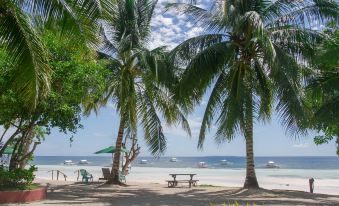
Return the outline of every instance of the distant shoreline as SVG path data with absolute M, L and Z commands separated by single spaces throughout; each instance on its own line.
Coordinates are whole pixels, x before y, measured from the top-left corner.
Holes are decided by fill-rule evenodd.
M 218 169 L 227 168 L 246 168 L 246 158 L 237 156 L 202 156 L 192 157 L 176 156 L 175 161 L 171 160 L 173 156 L 166 156 L 158 158 L 150 157 L 144 157 L 140 156 L 131 164 L 135 166 L 146 167 L 173 168 L 171 167 L 183 168 L 188 167 L 193 168 L 198 166 L 202 162 L 209 168 L 214 168 Z M 264 157 L 255 157 L 255 164 L 256 168 L 266 168 L 268 163 L 273 161 L 275 165 L 282 169 L 339 169 L 339 158 L 334 156 L 289 156 L 285 157 L 279 156 L 266 156 Z M 112 163 L 112 159 L 111 155 L 107 155 L 103 156 L 36 156 L 30 164 L 41 165 L 58 165 L 63 164 L 66 160 L 76 164 L 83 160 L 87 160 L 89 165 L 100 166 L 105 166 Z M 141 162 L 146 164 L 138 164 Z
M 95 154 L 91 155 L 35 155 L 35 157 L 102 157 L 113 156 L 110 154 L 103 154 L 97 155 L 99 154 L 94 155 Z M 178 156 L 172 155 L 174 156 L 161 156 L 161 158 L 181 157 L 190 158 L 190 157 L 194 158 L 199 157 L 236 157 L 245 158 L 246 156 L 227 155 L 217 155 L 191 156 Z M 297 156 L 293 155 L 294 156 L 282 156 L 276 155 L 278 156 L 273 155 L 269 156 L 259 156 L 259 155 L 255 157 L 283 157 L 281 158 L 288 157 L 322 157 L 335 158 L 335 157 L 339 159 L 339 156 L 334 156 L 336 155 L 330 156 L 321 156 L 323 155 L 315 156 L 301 155 Z M 139 156 L 139 158 L 154 158 L 156 157 L 150 156 Z

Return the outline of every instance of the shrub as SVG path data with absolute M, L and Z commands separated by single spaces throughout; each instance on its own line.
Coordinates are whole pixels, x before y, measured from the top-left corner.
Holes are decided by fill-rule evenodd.
M 22 189 L 31 188 L 32 183 L 35 177 L 34 172 L 38 169 L 34 166 L 32 166 L 28 169 L 15 169 L 10 171 L 5 168 L 6 167 L 1 166 L 0 169 L 0 190 L 11 189 Z

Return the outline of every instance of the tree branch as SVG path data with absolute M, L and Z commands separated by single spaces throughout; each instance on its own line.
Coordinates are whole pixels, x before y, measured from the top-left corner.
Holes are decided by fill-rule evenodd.
M 4 137 L 4 136 L 7 132 L 9 128 L 10 127 L 6 128 L 1 136 L 0 140 L 0 144 L 1 143 Z
M 29 152 L 20 159 L 19 162 L 23 161 L 24 160 L 34 153 L 34 152 L 36 148 L 40 143 L 41 142 L 34 142 L 33 148 L 32 148 L 30 152 Z
M 0 150 L 0 157 L 2 157 L 4 152 L 4 151 L 8 145 L 14 138 L 15 137 L 20 133 L 19 127 L 9 138 Z

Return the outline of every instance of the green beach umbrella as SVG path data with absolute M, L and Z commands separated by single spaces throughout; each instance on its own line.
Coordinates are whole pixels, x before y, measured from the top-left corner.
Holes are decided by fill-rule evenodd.
M 111 153 L 115 153 L 116 152 L 116 148 L 115 146 L 111 146 L 106 148 L 105 148 L 94 153 L 95 154 Z M 121 152 L 127 153 L 129 151 L 125 148 L 121 148 Z

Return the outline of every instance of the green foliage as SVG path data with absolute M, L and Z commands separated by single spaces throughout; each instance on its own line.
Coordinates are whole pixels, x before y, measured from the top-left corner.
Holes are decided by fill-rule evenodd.
M 314 138 L 314 142 L 318 145 L 319 144 L 327 143 L 337 136 L 337 144 L 339 141 L 339 113 L 337 108 L 339 107 L 339 83 L 338 85 L 339 77 L 339 56 L 337 55 L 339 51 L 339 30 L 334 28 L 330 28 L 324 32 L 330 37 L 321 43 L 316 52 L 317 54 L 313 61 L 316 69 L 308 80 L 308 84 L 306 88 L 306 91 L 308 103 L 312 111 L 306 122 L 306 127 L 319 131 L 324 135 L 319 135 Z M 337 155 L 339 155 L 339 143 L 337 146 Z
M 4 58 L 4 61 L 0 61 L 0 88 L 2 92 L 0 98 L 0 124 L 6 128 L 12 127 L 18 131 L 14 137 L 6 142 L 15 147 L 14 155 L 11 156 L 11 162 L 16 161 L 12 164 L 11 169 L 18 164 L 25 164 L 25 161 L 31 158 L 37 144 L 44 140 L 46 134 L 49 134 L 52 128 L 57 128 L 61 132 L 75 134 L 79 128 L 82 128 L 81 119 L 83 111 L 82 104 L 92 98 L 96 99 L 100 97 L 104 91 L 107 76 L 108 72 L 105 61 L 98 61 L 96 54 L 93 50 L 85 46 L 82 39 L 77 39 L 71 36 L 64 36 L 64 38 L 60 38 L 50 31 L 45 31 L 43 38 L 44 43 L 47 45 L 51 53 L 49 61 L 49 65 L 53 70 L 51 77 L 51 85 L 49 94 L 39 100 L 36 106 L 33 110 L 26 110 L 24 98 L 9 86 L 13 75 L 12 69 L 16 67 L 8 59 Z M 0 53 L 3 57 L 9 56 L 6 52 L 0 49 Z M 30 145 L 34 142 L 34 146 L 30 148 Z
M 0 46 L 10 54 L 10 60 L 15 66 L 12 77 L 11 88 L 15 90 L 21 97 L 24 102 L 23 106 L 30 110 L 36 106 L 38 99 L 44 97 L 48 94 L 50 87 L 51 74 L 52 70 L 48 63 L 48 51 L 39 33 L 47 28 L 53 29 L 56 34 L 70 34 L 87 42 L 94 43 L 96 39 L 96 34 L 99 28 L 98 19 L 105 18 L 109 15 L 112 3 L 110 0 L 92 0 L 76 1 L 68 0 L 64 1 L 54 0 L 37 0 L 21 1 L 9 0 L 0 2 L 0 10 L 1 14 L 0 19 L 1 23 L 0 28 Z
M 53 70 L 51 87 L 49 95 L 45 98 L 40 99 L 36 107 L 33 111 L 28 111 L 23 106 L 24 102 L 21 96 L 20 96 L 9 88 L 11 74 L 11 64 L 7 61 L 0 62 L 0 88 L 5 92 L 1 95 L 0 104 L 2 109 L 0 113 L 0 121 L 1 125 L 7 125 L 18 117 L 24 120 L 36 122 L 38 126 L 45 127 L 40 129 L 40 137 L 42 130 L 47 134 L 52 127 L 58 127 L 61 132 L 76 132 L 77 128 L 81 127 L 80 122 L 82 110 L 80 105 L 90 96 L 95 97 L 102 93 L 105 86 L 105 76 L 107 72 L 103 62 L 98 62 L 93 52 L 80 44 L 83 43 L 72 38 L 59 38 L 50 32 L 46 32 L 44 36 L 44 41 L 52 53 L 49 64 Z M 6 56 L 3 50 L 0 55 Z
M 17 189 L 23 190 L 24 189 L 34 188 L 35 187 L 31 187 L 33 181 L 35 177 L 34 172 L 38 169 L 34 166 L 30 166 L 30 168 L 28 169 L 17 169 L 10 171 L 9 171 L 1 165 L 0 170 L 0 190 Z

